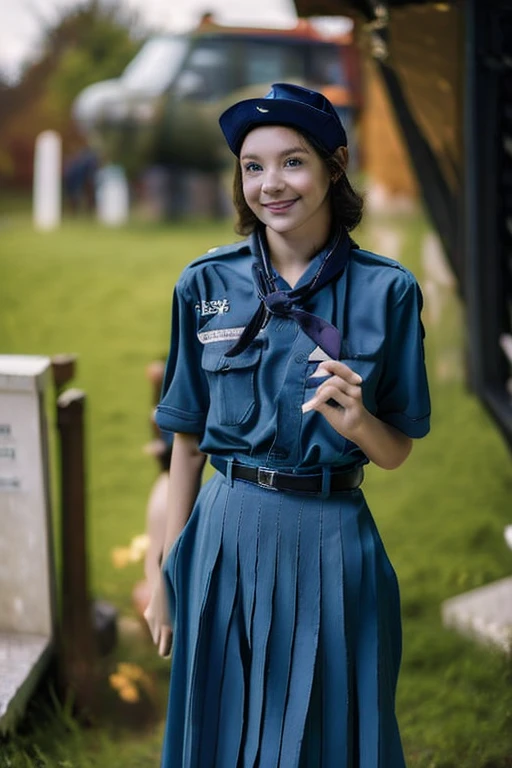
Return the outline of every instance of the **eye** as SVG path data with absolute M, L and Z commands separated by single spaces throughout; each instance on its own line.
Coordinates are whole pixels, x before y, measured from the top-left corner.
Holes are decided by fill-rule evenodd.
M 302 165 L 302 161 L 300 158 L 296 157 L 289 157 L 285 162 L 285 167 L 297 167 Z
M 246 163 L 244 166 L 244 171 L 248 173 L 254 173 L 262 170 L 262 166 L 260 164 L 251 161 L 251 162 Z

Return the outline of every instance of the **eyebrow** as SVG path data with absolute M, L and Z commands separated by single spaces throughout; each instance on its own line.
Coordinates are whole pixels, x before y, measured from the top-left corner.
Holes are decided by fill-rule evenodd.
M 279 153 L 279 157 L 281 157 L 292 154 L 296 154 L 300 153 L 305 154 L 309 154 L 308 150 L 304 147 L 299 145 L 288 148 L 283 151 Z M 243 154 L 240 159 L 243 160 L 257 160 L 261 156 L 254 154 Z

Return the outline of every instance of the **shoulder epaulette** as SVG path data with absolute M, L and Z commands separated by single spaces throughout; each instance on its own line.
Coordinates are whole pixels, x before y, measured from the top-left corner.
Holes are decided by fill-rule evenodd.
M 245 252 L 250 253 L 249 241 L 246 239 L 235 243 L 211 248 L 204 254 L 193 261 L 189 266 L 201 265 L 209 261 L 237 256 L 241 253 Z
M 361 260 L 369 264 L 373 263 L 380 266 L 396 269 L 406 274 L 411 274 L 409 269 L 404 266 L 403 264 L 396 260 L 361 248 L 354 249 Z

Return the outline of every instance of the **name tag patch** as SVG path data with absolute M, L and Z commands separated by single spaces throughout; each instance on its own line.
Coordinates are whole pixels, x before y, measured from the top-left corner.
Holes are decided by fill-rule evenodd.
M 236 341 L 240 336 L 244 329 L 243 325 L 242 327 L 227 328 L 221 329 L 215 329 L 207 331 L 198 332 L 197 337 L 202 344 L 206 344 L 221 341 Z

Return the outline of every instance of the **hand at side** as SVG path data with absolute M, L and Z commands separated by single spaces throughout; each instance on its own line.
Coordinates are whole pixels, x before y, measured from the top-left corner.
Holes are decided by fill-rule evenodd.
M 166 594 L 163 573 L 155 582 L 149 603 L 144 613 L 153 641 L 157 646 L 159 655 L 165 658 L 170 655 L 172 644 L 172 630 Z

